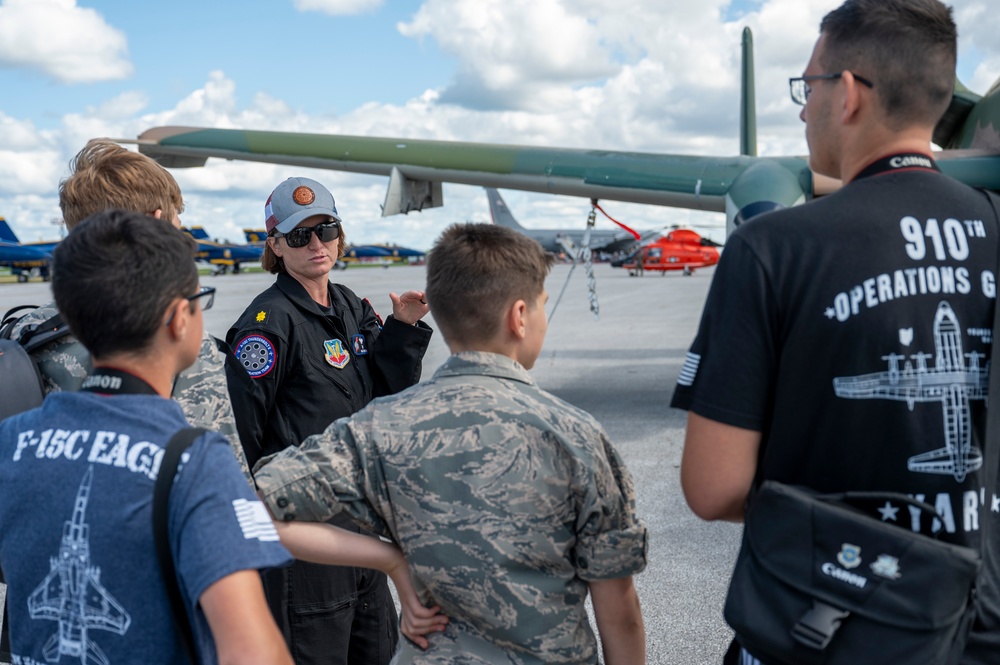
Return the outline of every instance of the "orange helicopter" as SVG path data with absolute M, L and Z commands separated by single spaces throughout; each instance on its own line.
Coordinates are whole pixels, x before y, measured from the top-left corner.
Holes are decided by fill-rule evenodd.
M 660 271 L 662 275 L 667 271 L 681 270 L 686 275 L 691 275 L 695 269 L 712 266 L 718 263 L 720 254 L 718 248 L 722 246 L 690 229 L 676 228 L 654 241 L 640 246 L 631 254 L 622 260 L 621 267 L 628 269 L 631 276 L 640 276 L 646 271 Z

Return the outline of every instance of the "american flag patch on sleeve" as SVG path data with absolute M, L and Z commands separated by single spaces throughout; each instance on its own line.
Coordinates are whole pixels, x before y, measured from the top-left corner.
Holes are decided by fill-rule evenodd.
M 245 499 L 239 499 L 232 502 L 237 519 L 245 539 L 256 539 L 266 542 L 279 541 L 279 537 L 272 521 L 263 503 L 259 501 L 249 501 Z
M 692 386 L 696 376 L 700 362 L 701 355 L 688 352 L 685 362 L 681 370 L 678 380 L 678 385 L 688 386 Z

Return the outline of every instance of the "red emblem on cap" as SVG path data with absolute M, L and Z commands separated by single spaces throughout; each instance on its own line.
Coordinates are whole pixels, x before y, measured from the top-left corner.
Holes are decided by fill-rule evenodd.
M 305 206 L 310 205 L 315 201 L 315 194 L 312 189 L 306 186 L 299 186 L 294 191 L 292 197 L 296 204 Z

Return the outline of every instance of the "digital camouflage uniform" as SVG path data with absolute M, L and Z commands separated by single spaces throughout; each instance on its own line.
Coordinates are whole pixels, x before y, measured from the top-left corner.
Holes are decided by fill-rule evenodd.
M 537 388 L 527 371 L 512 359 L 491 353 L 465 352 L 451 356 L 429 382 L 377 400 L 353 417 L 337 420 L 323 433 L 262 461 L 255 474 L 262 496 L 278 520 L 322 521 L 341 511 L 398 543 L 407 557 L 421 600 L 439 606 L 451 618 L 445 632 L 427 636 L 432 644 L 426 653 L 405 640 L 393 663 L 531 664 L 540 663 L 597 663 L 597 645 L 584 609 L 589 580 L 620 578 L 640 572 L 646 565 L 647 530 L 636 514 L 633 485 L 629 473 L 600 425 L 588 414 Z
M 224 365 L 225 355 L 219 350 L 213 337 L 204 332 L 199 357 L 192 366 L 183 371 L 176 379 L 172 396 L 180 405 L 190 425 L 218 432 L 227 438 L 248 483 L 253 484 L 238 434 L 229 395 Z M 92 367 L 89 353 L 75 337 L 67 335 L 45 346 L 34 354 L 42 376 L 46 394 L 58 391 L 78 391 Z M 20 319 L 11 334 L 15 340 L 26 326 L 39 324 L 56 315 L 58 311 L 54 302 L 35 309 Z

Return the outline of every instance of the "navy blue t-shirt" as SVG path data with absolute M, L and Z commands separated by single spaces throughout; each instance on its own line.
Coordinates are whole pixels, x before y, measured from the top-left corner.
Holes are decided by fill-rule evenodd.
M 32 665 L 59 660 L 118 663 L 176 663 L 184 660 L 157 561 L 152 533 L 153 490 L 165 444 L 176 431 L 188 426 L 178 404 L 157 396 L 132 394 L 105 396 L 89 393 L 54 393 L 38 408 L 0 422 L 0 565 L 6 578 L 13 662 Z M 219 434 L 209 433 L 200 437 L 184 456 L 171 495 L 168 520 L 170 541 L 184 600 L 192 616 L 202 663 L 216 663 L 216 649 L 198 599 L 209 586 L 234 572 L 285 565 L 290 560 L 264 508 L 246 482 L 227 442 Z

